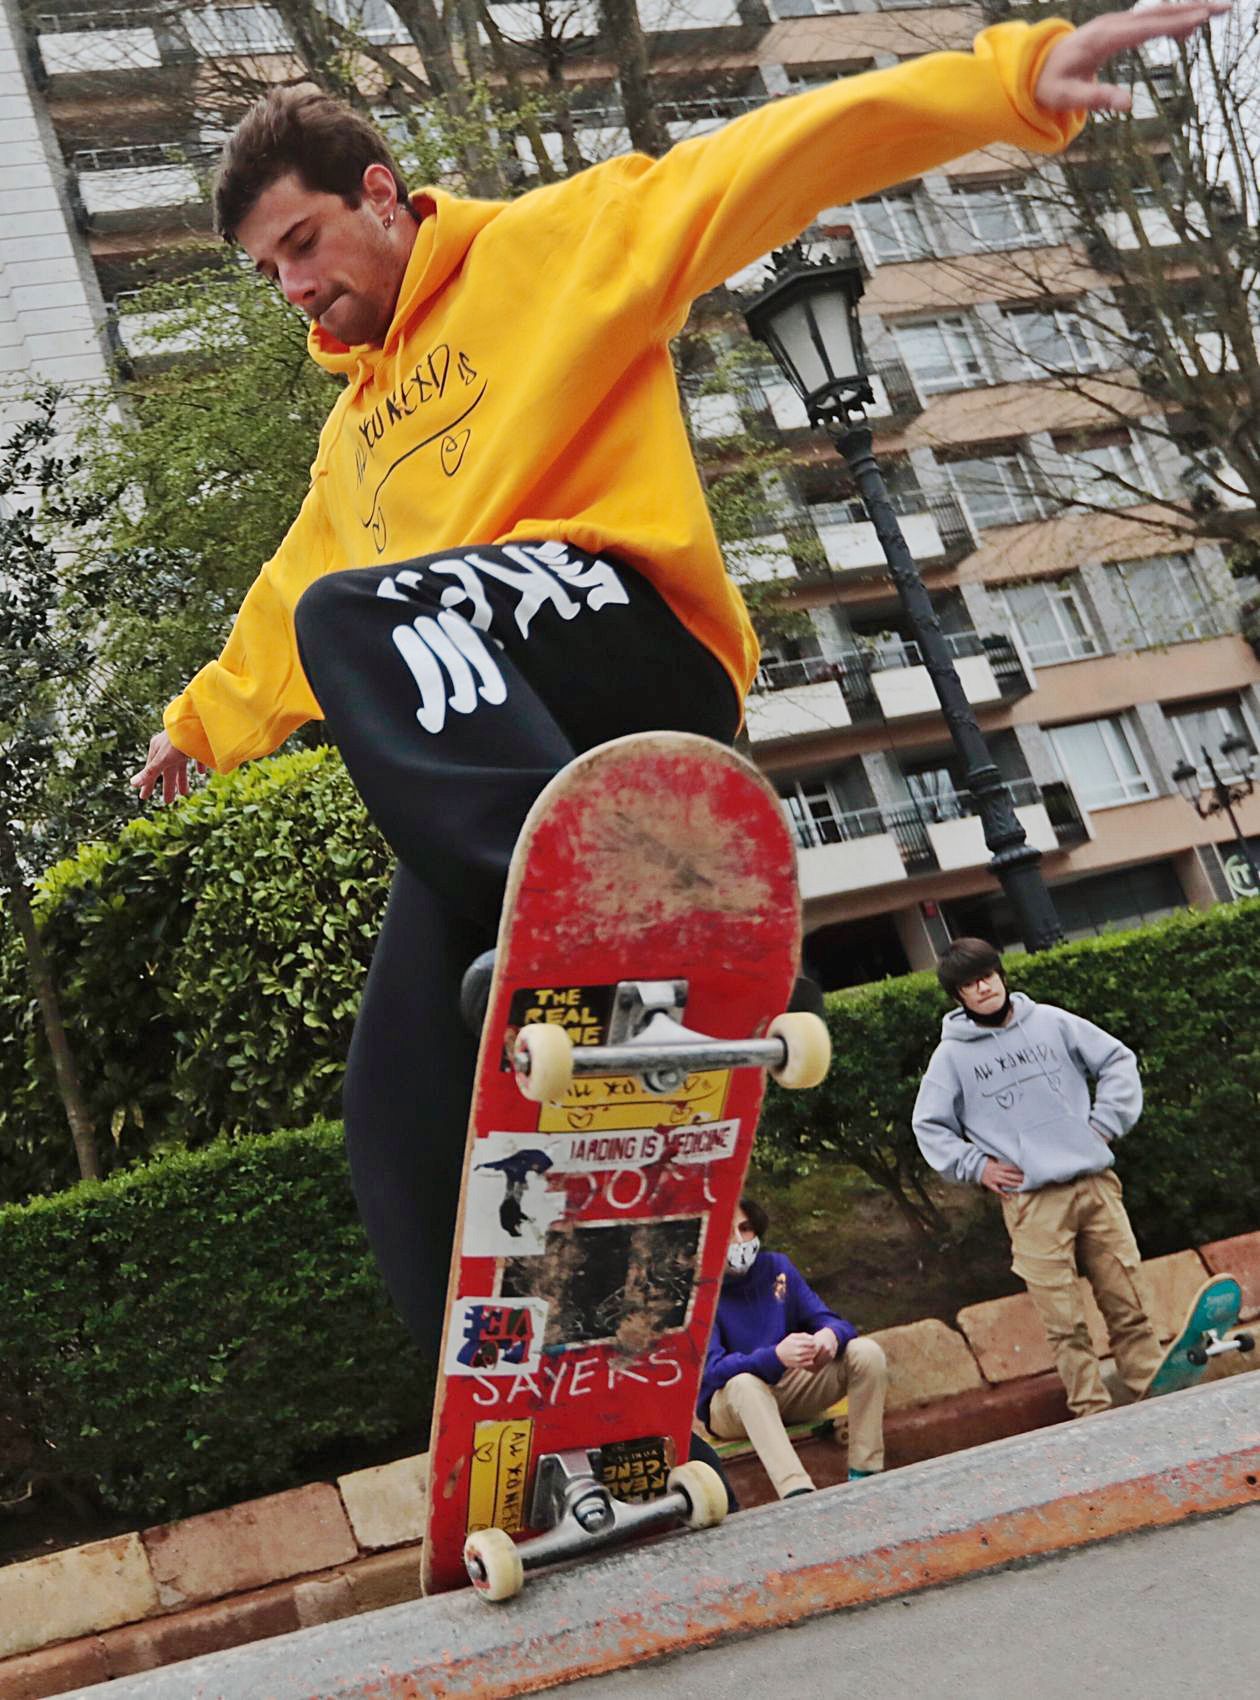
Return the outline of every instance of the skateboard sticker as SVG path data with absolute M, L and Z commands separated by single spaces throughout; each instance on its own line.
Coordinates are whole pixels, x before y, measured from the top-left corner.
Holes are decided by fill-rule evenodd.
M 522 1025 L 539 1023 L 556 1024 L 565 1027 L 573 1046 L 598 1045 L 604 1043 L 616 988 L 610 985 L 521 988 L 512 993 L 500 1069 L 511 1071 L 511 1056 L 517 1031 Z
M 515 1418 L 502 1420 L 476 1423 L 470 1473 L 467 1529 L 468 1533 L 494 1526 L 513 1534 L 525 1526 L 525 1496 L 533 1428 L 532 1418 Z
M 501 1297 L 460 1297 L 454 1304 L 448 1337 L 446 1375 L 510 1376 L 522 1371 L 532 1373 L 538 1367 L 547 1317 L 547 1305 L 542 1299 L 515 1295 L 506 1301 Z
M 687 1325 L 698 1262 L 703 1218 L 697 1215 L 665 1220 L 616 1222 L 596 1225 L 568 1224 L 548 1235 L 543 1258 L 510 1259 L 503 1266 L 500 1304 L 528 1303 L 527 1293 L 543 1300 L 546 1313 L 543 1349 L 549 1353 L 581 1344 L 609 1341 L 626 1351 L 640 1351 L 648 1342 Z
M 662 1436 L 649 1436 L 608 1443 L 601 1447 L 599 1477 L 613 1497 L 624 1503 L 639 1503 L 659 1496 L 667 1490 L 669 1473 L 674 1463 L 674 1445 L 672 1439 Z
M 491 1133 L 478 1140 L 467 1182 L 467 1201 L 461 1246 L 462 1256 L 499 1258 L 544 1255 L 548 1233 L 567 1213 L 584 1209 L 601 1195 L 604 1208 L 630 1212 L 654 1198 L 662 1180 L 679 1165 L 694 1166 L 730 1160 L 737 1151 L 740 1127 L 738 1118 L 676 1127 L 639 1127 L 611 1132 L 550 1135 Z M 565 1186 L 566 1177 L 583 1176 L 581 1186 Z
M 729 1069 L 693 1073 L 672 1093 L 664 1096 L 650 1092 L 636 1076 L 618 1076 L 577 1079 L 561 1102 L 541 1105 L 540 1131 L 608 1131 L 638 1127 L 647 1121 L 677 1125 L 722 1117 L 731 1078 Z

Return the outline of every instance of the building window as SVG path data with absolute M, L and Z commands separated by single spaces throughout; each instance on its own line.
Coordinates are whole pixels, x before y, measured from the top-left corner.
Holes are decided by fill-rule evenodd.
M 1152 797 L 1156 793 L 1136 751 L 1123 718 L 1117 716 L 1050 728 L 1049 734 L 1063 778 L 1069 780 L 1082 806 L 1087 810 L 1104 808 Z
M 931 256 L 933 246 L 920 202 L 910 195 L 883 195 L 857 204 L 852 211 L 876 263 L 912 260 Z
M 1138 562 L 1129 562 L 1111 569 L 1120 602 L 1132 622 L 1134 648 L 1159 647 L 1217 635 L 1223 624 L 1188 556 L 1159 556 Z
M 980 188 L 953 188 L 953 203 L 965 227 L 984 251 L 1000 250 L 1040 243 L 1046 235 L 1037 207 L 1028 193 L 1011 184 L 998 184 Z
M 1098 655 L 1100 648 L 1089 618 L 1071 578 L 1057 582 L 1047 581 L 1006 587 L 991 593 L 992 599 L 1005 614 L 1009 624 L 1017 634 L 1032 666 L 1047 666 Z
M 1065 308 L 1009 311 L 1004 316 L 1010 336 L 1019 353 L 1025 373 L 1032 378 L 1053 374 L 1077 374 L 1101 370 L 1105 364 L 1101 347 L 1078 314 Z
M 813 848 L 846 842 L 883 831 L 883 823 L 878 809 L 869 805 L 869 792 L 862 780 L 850 769 L 844 769 L 831 777 L 791 783 L 781 790 L 781 800 L 797 842 L 802 848 Z
M 990 371 L 973 325 L 965 315 L 950 315 L 898 324 L 893 329 L 893 336 L 901 356 L 923 394 L 962 389 L 989 381 Z
M 1171 862 L 1162 861 L 1120 869 L 1051 887 L 1051 897 L 1067 939 L 1075 940 L 1152 923 L 1186 907 L 1186 899 Z M 1003 952 L 1023 949 L 1017 918 L 1007 897 L 995 896 L 966 900 L 944 906 L 943 912 L 951 937 L 979 935 L 991 941 Z
M 1033 470 L 1026 457 L 1019 450 L 956 461 L 950 464 L 949 471 L 956 493 L 964 499 L 975 525 L 979 528 L 1013 524 L 1044 517 L 1047 509 L 1036 487 Z
M 1071 480 L 1070 499 L 1073 503 L 1093 508 L 1102 507 L 1117 508 L 1135 505 L 1151 498 L 1151 476 L 1139 447 L 1128 433 L 1124 432 L 1101 441 L 1063 451 Z
M 1212 759 L 1219 776 L 1226 781 L 1241 777 L 1237 759 L 1222 755 L 1221 744 L 1225 739 L 1242 738 L 1250 755 L 1256 754 L 1256 744 L 1238 698 L 1225 697 L 1182 704 L 1164 711 L 1183 757 L 1199 770 L 1200 781 L 1206 788 L 1211 782 L 1211 776 L 1203 760 L 1204 749 Z

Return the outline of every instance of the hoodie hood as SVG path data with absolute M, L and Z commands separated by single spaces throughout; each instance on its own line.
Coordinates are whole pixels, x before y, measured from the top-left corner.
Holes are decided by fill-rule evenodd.
M 456 198 L 437 188 L 426 188 L 411 195 L 411 207 L 421 222 L 402 282 L 391 322 L 382 345 L 366 344 L 347 346 L 314 322 L 308 332 L 308 354 L 325 372 L 346 378 L 350 392 L 341 398 L 343 408 L 381 377 L 386 390 L 396 382 L 409 333 L 439 291 L 457 274 L 475 237 L 503 210 L 505 203 Z
M 1017 991 L 1010 993 L 1011 1019 L 1007 1025 L 997 1028 L 974 1021 L 960 1006 L 943 1016 L 941 1036 L 943 1041 L 973 1042 L 985 1039 L 995 1034 L 1008 1034 L 1030 1016 L 1037 1006 L 1026 994 Z

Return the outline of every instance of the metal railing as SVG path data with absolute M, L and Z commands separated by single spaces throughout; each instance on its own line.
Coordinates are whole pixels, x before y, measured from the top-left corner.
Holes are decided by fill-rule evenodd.
M 887 833 L 893 838 L 907 873 L 929 872 L 939 866 L 929 833 L 929 827 L 978 816 L 974 795 L 964 788 L 941 793 L 932 798 L 920 797 L 887 808 L 869 807 L 813 813 L 806 819 L 793 814 L 789 817 L 795 841 L 801 849 L 820 848 Z M 1069 783 L 1055 780 L 1042 786 L 1028 776 L 1004 780 L 1014 808 L 1043 803 L 1061 849 L 1083 842 L 1089 832 Z
M 1090 833 L 1070 784 L 1064 780 L 1046 782 L 1041 788 L 1041 799 L 1060 847 L 1065 848 L 1087 841 Z
M 1026 695 L 1032 687 L 1023 663 L 1015 646 L 1009 637 L 1001 634 L 989 634 L 982 638 L 983 649 L 987 656 L 996 682 L 1004 698 Z
M 195 167 L 216 157 L 219 150 L 208 144 L 185 145 L 177 143 L 150 143 L 78 150 L 71 156 L 72 167 L 79 172 L 99 172 L 158 168 L 176 166 Z

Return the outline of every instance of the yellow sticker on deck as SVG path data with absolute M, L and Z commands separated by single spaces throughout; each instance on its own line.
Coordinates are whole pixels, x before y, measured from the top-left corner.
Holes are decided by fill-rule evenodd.
M 532 1419 L 511 1419 L 478 1423 L 475 1427 L 473 1451 L 469 1482 L 468 1533 L 494 1526 L 513 1534 L 525 1526 L 525 1496 L 532 1439 Z
M 578 1078 L 560 1103 L 543 1105 L 539 1122 L 539 1132 L 601 1131 L 640 1128 L 646 1126 L 680 1126 L 722 1117 L 731 1077 L 729 1069 L 690 1074 L 675 1091 L 662 1095 L 651 1093 L 636 1076 Z

